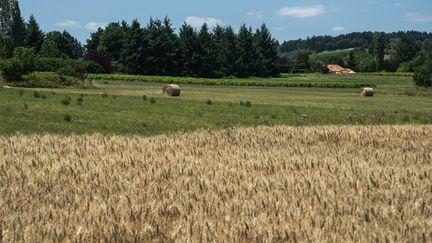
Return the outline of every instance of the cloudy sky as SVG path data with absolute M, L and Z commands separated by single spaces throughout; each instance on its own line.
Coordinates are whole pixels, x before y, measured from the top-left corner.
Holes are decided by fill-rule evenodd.
M 357 31 L 380 31 L 415 30 L 432 32 L 432 0 L 271 0 L 139 0 L 28 0 L 20 0 L 22 13 L 26 19 L 33 13 L 44 31 L 59 30 L 67 30 L 83 42 L 88 38 L 90 33 L 107 23 L 125 20 L 129 22 L 136 18 L 142 23 L 147 23 L 150 17 L 161 18 L 167 16 L 171 18 L 174 27 L 178 28 L 185 21 L 194 26 L 198 26 L 205 22 L 211 25 L 221 24 L 234 26 L 237 30 L 241 24 L 245 23 L 253 27 L 258 27 L 262 22 L 266 23 L 271 30 L 275 38 L 281 41 L 302 38 L 309 36 L 326 34 L 335 35 Z

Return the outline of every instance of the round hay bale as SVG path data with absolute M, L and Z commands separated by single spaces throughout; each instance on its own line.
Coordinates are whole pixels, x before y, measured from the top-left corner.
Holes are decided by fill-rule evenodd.
M 181 90 L 179 86 L 175 84 L 168 84 L 163 86 L 163 95 L 168 96 L 180 96 L 181 92 Z
M 364 87 L 361 93 L 361 95 L 364 97 L 370 97 L 374 96 L 374 92 L 373 88 L 368 87 Z

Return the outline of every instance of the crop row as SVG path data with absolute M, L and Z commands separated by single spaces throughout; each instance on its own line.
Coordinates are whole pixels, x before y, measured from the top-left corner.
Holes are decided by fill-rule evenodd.
M 181 77 L 159 76 L 128 75 L 112 74 L 91 74 L 88 78 L 93 80 L 114 81 L 114 80 L 121 81 L 135 82 L 164 83 L 190 84 L 205 85 L 214 85 L 237 86 L 261 86 L 284 87 L 305 87 L 328 88 L 359 88 L 367 86 L 371 86 L 374 87 L 375 85 L 370 83 L 364 82 L 340 81 L 294 81 L 278 79 L 219 79 L 203 78 Z

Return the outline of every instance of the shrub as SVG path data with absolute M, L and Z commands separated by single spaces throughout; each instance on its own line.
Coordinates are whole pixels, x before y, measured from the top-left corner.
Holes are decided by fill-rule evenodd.
M 426 87 L 431 87 L 432 85 L 432 58 L 428 58 L 430 59 L 424 64 L 420 67 L 417 68 L 415 72 L 413 77 L 414 81 L 417 86 Z
M 21 97 L 24 93 L 24 91 L 23 90 L 19 90 L 18 93 Z
M 61 101 L 62 104 L 66 106 L 70 104 L 71 100 L 71 99 L 69 96 L 65 96 Z
M 0 61 L 0 68 L 3 78 L 8 82 L 17 82 L 22 81 L 24 73 L 24 66 L 21 60 L 14 58 L 10 59 Z
M 108 96 L 108 94 L 106 93 L 104 93 L 100 96 L 103 98 L 107 98 Z
M 207 105 L 212 105 L 212 102 L 209 98 L 206 102 Z
M 77 63 L 74 68 L 75 77 L 79 78 L 82 82 L 84 82 L 88 75 L 88 73 L 86 69 L 86 65 L 82 63 Z
M 65 115 L 64 113 L 63 119 L 64 117 L 64 121 L 69 122 L 73 121 L 72 120 L 72 116 L 70 114 L 66 113 Z
M 39 92 L 35 91 L 34 93 L 33 91 L 33 97 L 36 98 L 41 98 L 41 96 Z
M 13 57 L 14 58 L 21 61 L 23 65 L 23 73 L 26 74 L 33 72 L 35 68 L 35 64 L 36 54 L 34 49 L 33 48 L 29 48 L 19 47 L 14 50 Z
M 397 71 L 399 73 L 403 73 L 410 72 L 412 71 L 412 67 L 410 62 L 403 62 L 405 63 L 401 63 L 398 68 Z
M 143 95 L 143 101 L 147 101 L 147 96 L 145 95 Z
M 104 67 L 101 66 L 101 65 L 94 61 L 86 61 L 86 71 L 89 73 L 99 74 L 100 73 L 104 73 L 105 71 Z
M 150 98 L 150 103 L 153 104 L 157 103 L 156 102 L 156 99 L 153 97 Z
M 252 105 L 250 101 L 240 101 L 240 105 L 243 106 L 247 107 L 251 107 Z
M 60 76 L 64 76 L 75 77 L 77 76 L 75 71 L 74 68 L 73 68 L 69 66 L 64 66 L 66 67 L 62 67 L 57 70 L 56 69 L 56 74 L 58 74 Z
M 89 50 L 84 59 L 88 61 L 89 63 L 88 72 L 91 73 L 110 73 L 112 70 L 111 63 L 109 59 L 103 55 L 96 51 Z M 95 63 L 101 67 L 102 67 L 102 70 L 99 70 L 99 66 L 95 71 L 95 66 L 92 64 Z
M 77 105 L 82 105 L 83 101 L 84 101 L 83 97 L 78 97 L 77 100 Z
M 25 102 L 23 106 L 24 110 L 27 110 L 28 108 L 28 106 Z
M 56 73 L 44 72 L 35 72 L 37 73 L 30 74 L 24 77 L 24 84 L 21 86 L 30 87 L 55 88 L 69 86 L 78 85 L 79 81 L 77 78 L 68 76 L 62 76 Z

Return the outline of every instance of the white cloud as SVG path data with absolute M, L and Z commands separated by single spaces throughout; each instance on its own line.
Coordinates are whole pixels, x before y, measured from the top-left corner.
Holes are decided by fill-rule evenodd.
M 107 26 L 107 23 L 101 22 L 91 22 L 87 23 L 84 27 L 84 28 L 92 31 L 96 31 L 100 28 L 105 28 L 103 27 Z
M 67 28 L 80 28 L 82 27 L 81 23 L 74 21 L 70 20 L 67 20 L 60 22 L 55 25 L 57 26 Z
M 415 12 L 412 12 L 405 14 L 405 18 L 409 21 L 416 22 L 421 22 L 425 23 L 428 22 L 432 22 L 432 14 L 426 14 Z
M 313 6 L 306 6 L 286 7 L 282 8 L 277 11 L 277 14 L 281 16 L 287 16 L 299 18 L 311 17 L 321 15 L 326 13 L 326 8 L 322 5 L 317 5 Z
M 246 15 L 250 17 L 258 19 L 262 19 L 263 17 L 262 12 L 250 11 L 251 12 L 247 12 Z
M 281 31 L 286 29 L 283 27 L 275 27 L 274 30 L 277 31 Z
M 207 23 L 208 26 L 215 26 L 223 23 L 222 21 L 214 18 L 206 17 L 202 17 L 190 16 L 186 18 L 185 22 L 190 25 L 194 27 L 199 27 L 203 25 L 205 23 Z
M 336 26 L 332 28 L 332 31 L 337 32 L 345 31 L 347 29 L 345 27 L 341 26 Z

